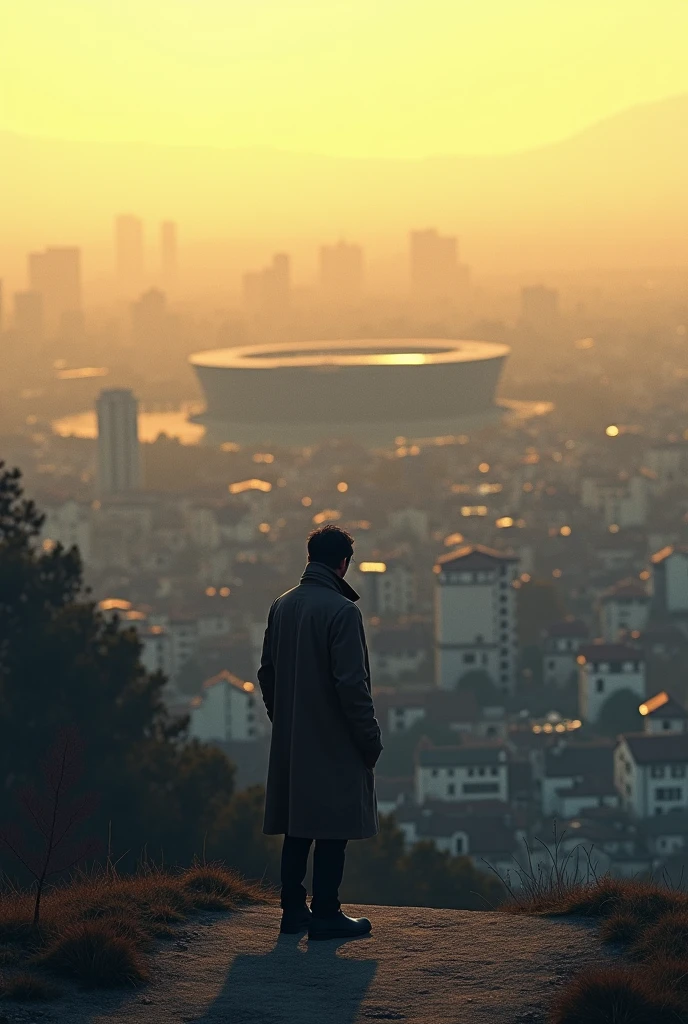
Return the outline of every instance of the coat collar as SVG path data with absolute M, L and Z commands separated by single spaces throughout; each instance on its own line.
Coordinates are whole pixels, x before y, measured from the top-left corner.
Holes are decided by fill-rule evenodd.
M 359 600 L 359 595 L 344 579 L 340 578 L 334 570 L 322 563 L 316 562 L 308 562 L 300 580 L 301 584 L 317 585 L 338 591 L 349 600 L 354 602 Z

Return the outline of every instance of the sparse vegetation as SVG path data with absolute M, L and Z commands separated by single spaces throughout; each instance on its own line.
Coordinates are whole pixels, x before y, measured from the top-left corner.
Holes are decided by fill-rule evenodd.
M 267 890 L 219 864 L 198 863 L 185 870 L 170 873 L 143 863 L 136 874 L 122 877 L 111 867 L 90 873 L 78 872 L 68 883 L 44 891 L 39 924 L 34 924 L 35 892 L 10 889 L 0 892 L 0 999 L 44 1000 L 55 998 L 60 992 L 51 979 L 58 976 L 88 987 L 118 987 L 142 984 L 148 977 L 150 956 L 156 940 L 171 938 L 176 934 L 174 926 L 203 911 L 229 911 L 244 904 L 267 899 Z
M 625 956 L 620 966 L 601 967 L 583 972 L 568 985 L 551 1009 L 550 1024 L 656 1024 L 688 1022 L 688 892 L 673 886 L 669 880 L 617 879 L 607 876 L 596 878 L 589 854 L 585 859 L 588 866 L 582 876 L 575 853 L 561 854 L 561 838 L 555 834 L 555 844 L 546 867 L 535 869 L 529 855 L 527 868 L 517 868 L 519 886 L 503 879 L 510 897 L 502 907 L 508 913 L 587 917 L 598 921 L 603 941 L 616 945 Z

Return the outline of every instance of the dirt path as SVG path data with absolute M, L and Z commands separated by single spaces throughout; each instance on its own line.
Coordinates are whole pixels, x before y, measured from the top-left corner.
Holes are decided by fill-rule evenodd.
M 94 996 L 78 992 L 40 1011 L 3 1005 L 0 1012 L 9 1023 L 29 1021 L 60 1024 L 177 1024 L 364 1024 L 371 1021 L 404 1021 L 408 1024 L 538 1024 L 546 1019 L 546 1009 L 557 987 L 583 966 L 606 958 L 593 929 L 584 924 L 498 914 L 406 908 L 358 908 L 374 921 L 373 935 L 356 941 L 308 943 L 304 936 L 278 936 L 279 910 L 257 906 L 228 917 L 206 918 L 188 927 L 180 940 L 163 947 L 155 957 L 152 984 L 134 993 Z

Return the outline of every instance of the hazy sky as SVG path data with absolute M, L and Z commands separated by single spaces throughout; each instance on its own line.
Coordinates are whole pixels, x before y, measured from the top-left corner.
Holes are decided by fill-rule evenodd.
M 56 138 L 213 144 L 225 147 L 268 145 L 293 150 L 356 156 L 507 152 L 563 138 L 608 115 L 638 103 L 688 91 L 688 0 L 331 0 L 24 0 L 5 6 L 0 34 L 0 128 Z

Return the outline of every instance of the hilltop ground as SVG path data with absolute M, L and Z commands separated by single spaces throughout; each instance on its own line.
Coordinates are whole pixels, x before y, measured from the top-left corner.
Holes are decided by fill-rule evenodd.
M 123 993 L 85 993 L 74 990 L 57 1002 L 36 1007 L 3 1002 L 0 1006 L 0 1024 L 32 1021 L 59 1024 L 104 1024 L 108 1022 L 160 1024 L 360 1024 L 371 1021 L 405 1021 L 410 1024 L 519 1024 L 544 1022 L 553 994 L 580 969 L 612 959 L 600 945 L 593 922 L 418 908 L 360 907 L 347 910 L 368 915 L 374 922 L 373 936 L 353 941 L 308 943 L 304 936 L 278 936 L 279 909 L 256 905 L 229 915 L 206 915 L 181 930 L 176 941 L 162 945 L 154 960 L 152 982 L 144 988 Z

